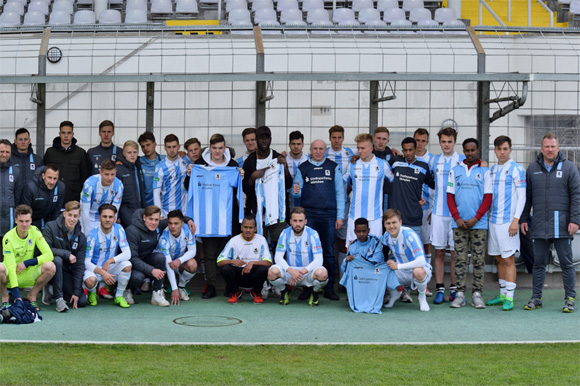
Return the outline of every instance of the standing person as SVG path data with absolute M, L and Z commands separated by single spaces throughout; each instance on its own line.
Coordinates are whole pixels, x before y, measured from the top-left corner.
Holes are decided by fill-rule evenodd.
M 71 201 L 65 204 L 65 209 L 62 215 L 55 220 L 47 223 L 43 231 L 43 236 L 54 254 L 55 274 L 49 284 L 52 288 L 52 294 L 48 289 L 49 285 L 44 286 L 42 302 L 47 305 L 51 305 L 51 298 L 56 298 L 56 310 L 63 313 L 69 309 L 66 303 L 67 300 L 74 309 L 85 307 L 87 303 L 87 298 L 83 290 L 82 285 L 85 268 L 86 238 L 81 231 L 80 220 L 80 203 L 76 201 Z
M 89 165 L 85 150 L 76 145 L 78 141 L 74 137 L 74 126 L 72 122 L 68 121 L 64 121 L 60 123 L 59 137 L 54 138 L 52 147 L 48 148 L 44 155 L 43 161 L 45 165 L 51 163 L 56 164 L 59 170 L 59 178 L 65 185 L 65 195 L 64 202 L 73 201 L 80 201 L 80 195 L 82 191 L 84 182 L 90 175 Z
M 139 136 L 138 141 L 141 147 L 141 149 L 144 155 L 139 157 L 144 176 L 146 200 L 146 206 L 154 205 L 153 192 L 153 183 L 156 167 L 165 157 L 165 155 L 159 155 L 156 151 L 156 140 L 154 135 L 151 131 L 147 131 Z
M 324 290 L 324 297 L 333 300 L 340 300 L 334 289 L 336 266 L 334 251 L 334 245 L 336 234 L 336 230 L 341 228 L 344 222 L 344 184 L 340 167 L 334 162 L 325 157 L 326 145 L 323 140 L 314 140 L 311 145 L 310 150 L 311 158 L 299 166 L 294 179 L 294 187 L 291 193 L 294 198 L 300 198 L 302 207 L 306 210 L 306 218 L 309 226 L 319 234 L 323 253 L 323 264 L 328 273 L 328 282 Z
M 574 235 L 578 231 L 580 222 L 580 177 L 577 166 L 566 158 L 559 148 L 558 138 L 553 133 L 548 133 L 542 138 L 541 151 L 535 162 L 529 165 L 526 174 L 526 204 L 520 222 L 520 229 L 524 235 L 529 232 L 533 242 L 534 254 L 533 279 L 533 292 L 531 300 L 523 307 L 527 310 L 534 310 L 542 307 L 542 293 L 545 277 L 545 271 L 550 255 L 549 251 L 550 243 L 554 244 L 560 263 L 565 292 L 565 302 L 562 312 L 573 313 L 575 305 L 575 282 L 576 278 L 571 245 Z M 533 217 L 529 214 L 533 208 Z
M 16 131 L 14 143 L 12 145 L 12 150 L 11 157 L 14 165 L 19 166 L 21 174 L 20 178 L 22 180 L 21 185 L 25 187 L 28 181 L 30 181 L 34 175 L 36 170 L 44 165 L 42 158 L 33 152 L 29 131 L 25 128 L 21 128 Z
M 243 169 L 239 169 L 236 161 L 232 159 L 229 148 L 226 147 L 225 138 L 220 134 L 214 134 L 210 139 L 210 144 L 191 171 L 192 175 L 186 178 L 186 184 L 193 178 L 188 196 L 188 215 L 192 216 L 196 224 L 196 236 L 201 237 L 203 241 L 204 262 L 206 282 L 206 286 L 202 293 L 202 299 L 209 299 L 216 296 L 217 270 L 217 260 L 220 253 L 224 248 L 232 234 L 238 234 L 240 229 L 239 223 L 243 217 L 243 211 L 241 207 L 242 195 L 240 190 L 242 182 Z M 234 221 L 234 216 L 237 212 L 238 218 Z
M 1 138 L 0 143 L 0 217 L 0 236 L 4 236 L 8 231 L 14 227 L 14 211 L 21 199 L 23 188 L 21 184 L 20 172 L 20 168 L 12 164 L 11 155 L 11 145 L 9 141 Z
M 382 159 L 376 157 L 373 153 L 373 137 L 369 134 L 360 134 L 355 137 L 359 158 L 354 164 L 350 163 L 348 173 L 343 177 L 348 184 L 352 184 L 352 193 L 353 195 L 348 219 L 347 240 L 347 244 L 356 239 L 354 231 L 354 222 L 356 218 L 366 218 L 369 223 L 370 234 L 377 236 L 382 235 L 382 227 L 381 218 L 383 211 L 383 180 L 392 181 L 394 177 L 391 168 L 387 162 Z
M 292 186 L 292 182 L 285 157 L 270 148 L 272 139 L 270 127 L 262 126 L 256 130 L 257 146 L 256 151 L 248 156 L 243 166 L 245 178 L 243 180 L 243 190 L 246 195 L 246 211 L 256 215 L 258 222 L 258 230 L 262 228 L 262 220 L 264 207 L 269 209 L 265 219 L 266 231 L 269 235 L 270 242 L 273 246 L 286 226 L 285 215 L 284 191 Z M 258 206 L 258 201 L 256 185 L 264 187 L 267 183 L 267 190 L 259 189 L 262 205 Z M 267 181 L 265 177 L 267 169 L 272 169 L 267 176 Z M 277 165 L 282 165 L 283 171 L 282 173 Z
M 190 168 L 189 166 L 195 163 L 201 157 L 202 153 L 201 145 L 200 141 L 196 138 L 189 138 L 184 144 L 184 148 L 187 153 L 184 159 L 188 167 L 188 173 Z
M 454 268 L 455 264 L 455 257 L 453 233 L 452 227 L 453 223 L 453 218 L 450 213 L 447 203 L 447 189 L 449 174 L 453 167 L 461 164 L 465 157 L 455 152 L 455 145 L 457 138 L 457 130 L 447 127 L 442 129 L 438 132 L 439 142 L 443 153 L 431 158 L 429 166 L 435 181 L 435 191 L 433 208 L 431 216 L 432 232 L 431 238 L 432 246 L 436 249 L 434 266 L 436 281 L 436 289 L 437 293 L 433 301 L 434 304 L 442 304 L 445 300 L 445 290 L 444 277 L 445 273 L 444 260 L 447 247 L 451 250 L 451 261 L 450 274 L 451 280 L 449 301 L 453 301 L 456 295 L 455 276 Z
M 246 148 L 246 152 L 240 157 L 236 160 L 240 168 L 242 168 L 245 161 L 249 155 L 256 151 L 257 147 L 256 134 L 256 128 L 247 128 L 242 131 L 243 142 Z
M 394 155 L 390 147 L 386 145 L 390 142 L 390 132 L 386 127 L 382 126 L 376 128 L 374 132 L 373 139 L 373 154 L 377 157 L 389 162 Z M 389 207 L 388 197 L 392 190 L 392 185 L 388 181 L 384 181 L 383 192 L 383 208 L 386 209 Z
M 118 148 L 114 145 L 112 140 L 114 135 L 114 125 L 112 121 L 108 120 L 104 120 L 99 125 L 99 136 L 101 140 L 99 145 L 88 150 L 87 153 L 88 161 L 91 168 L 91 175 L 99 174 L 100 167 L 103 161 L 108 159 L 114 162 L 118 160 Z
M 155 172 L 153 186 L 153 195 L 155 206 L 161 208 L 161 217 L 166 218 L 168 212 L 176 209 L 181 210 L 183 214 L 186 209 L 187 193 L 184 187 L 184 182 L 186 175 L 187 168 L 186 163 L 179 155 L 179 151 L 180 147 L 179 140 L 174 134 L 169 134 L 164 138 L 165 150 L 167 154 L 166 158 L 159 163 L 155 168 Z
M 504 312 L 513 309 L 514 292 L 516 287 L 516 277 L 515 254 L 520 248 L 519 221 L 526 202 L 526 180 L 524 168 L 509 157 L 512 151 L 512 143 L 510 138 L 502 135 L 494 139 L 494 151 L 499 163 L 491 167 L 491 176 L 493 187 L 492 203 L 489 218 L 488 254 L 494 257 L 497 264 L 500 294 L 485 304 L 490 306 L 501 305 Z
M 119 216 L 122 226 L 125 228 L 131 224 L 133 214 L 137 209 L 146 208 L 146 190 L 143 171 L 138 157 L 139 151 L 138 144 L 134 141 L 125 141 L 123 148 L 123 156 L 117 161 L 116 174 L 117 179 L 120 180 L 123 186 L 123 193 L 119 211 Z
M 268 279 L 270 283 L 281 291 L 280 305 L 289 305 L 292 286 L 298 286 L 311 287 L 309 303 L 310 306 L 319 306 L 319 290 L 326 285 L 328 278 L 327 272 L 323 265 L 323 260 L 321 244 L 317 232 L 306 225 L 307 223 L 305 211 L 303 207 L 296 207 L 292 210 L 290 222 L 291 227 L 284 230 L 281 234 L 276 248 L 275 263 L 268 271 Z
M 63 182 L 59 180 L 59 171 L 57 165 L 53 164 L 39 167 L 28 182 L 27 187 L 24 191 L 22 202 L 32 208 L 33 212 L 33 224 L 41 230 L 43 230 L 46 223 L 57 219 L 61 213 L 61 209 L 64 205 L 65 186 Z
M 221 273 L 226 283 L 226 289 L 229 294 L 228 304 L 236 304 L 242 295 L 239 287 L 249 288 L 253 288 L 251 293 L 254 304 L 263 304 L 263 299 L 261 293 L 264 283 L 267 277 L 268 269 L 272 264 L 272 260 L 267 241 L 262 235 L 256 234 L 257 226 L 255 217 L 248 213 L 244 218 L 241 227 L 241 234 L 233 237 L 229 240 L 224 249 L 220 254 L 217 261 L 217 266 L 221 269 Z
M 294 178 L 298 169 L 300 165 L 308 160 L 308 157 L 303 153 L 304 143 L 304 135 L 299 131 L 294 131 L 289 134 L 289 146 L 290 150 L 286 156 L 286 160 L 288 167 L 288 169 L 292 179 Z
M 85 181 L 81 201 L 81 224 L 83 232 L 87 236 L 91 230 L 99 226 L 99 208 L 104 204 L 113 204 L 116 208 L 115 214 L 117 213 L 121 204 L 124 190 L 123 184 L 116 176 L 116 164 L 110 160 L 106 160 L 101 164 L 99 174 L 91 176 Z
M 463 141 L 464 161 L 452 169 L 449 176 L 447 191 L 447 200 L 450 213 L 454 220 L 453 228 L 454 244 L 456 253 L 455 260 L 455 269 L 457 288 L 456 298 L 451 303 L 450 308 L 459 308 L 465 306 L 466 277 L 468 265 L 468 254 L 470 254 L 473 266 L 473 290 L 471 304 L 476 309 L 486 308 L 481 296 L 484 283 L 486 247 L 487 243 L 488 217 L 487 213 L 491 205 L 493 192 L 491 176 L 488 168 L 481 166 L 482 161 L 478 158 L 480 150 L 478 140 L 474 138 L 469 138 Z

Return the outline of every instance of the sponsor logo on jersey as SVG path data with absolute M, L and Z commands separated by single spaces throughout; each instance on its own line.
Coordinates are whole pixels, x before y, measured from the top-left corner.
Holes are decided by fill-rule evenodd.
M 219 173 L 215 175 L 215 179 L 217 180 L 221 180 L 221 173 L 220 175 Z
M 374 268 L 374 273 L 375 275 L 379 275 L 380 273 L 380 268 Z
M 476 176 L 476 180 L 481 180 L 481 173 L 477 173 Z
M 330 176 L 330 170 L 325 170 L 325 174 L 326 176 Z
M 556 178 L 562 178 L 562 171 L 557 171 L 556 174 Z
M 53 202 L 57 202 L 58 198 L 58 196 L 54 196 L 53 198 Z
M 30 247 L 31 245 L 32 247 L 33 241 L 32 239 L 28 239 L 28 244 Z
M 35 170 L 35 164 L 32 164 L 31 162 L 30 166 L 30 170 Z

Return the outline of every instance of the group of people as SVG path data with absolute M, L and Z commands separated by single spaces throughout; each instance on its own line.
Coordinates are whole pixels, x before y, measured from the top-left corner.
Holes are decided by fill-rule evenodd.
M 132 306 L 135 292 L 152 292 L 151 303 L 160 306 L 178 305 L 192 295 L 186 285 L 201 270 L 206 283 L 201 296 L 205 299 L 215 298 L 218 270 L 225 281 L 228 303 L 236 304 L 246 288 L 257 305 L 271 292 L 280 296 L 280 304 L 289 304 L 294 286 L 304 287 L 299 298 L 317 307 L 320 294 L 332 301 L 339 300 L 338 286 L 345 287 L 351 309 L 358 312 L 380 312 L 386 293 L 388 309 L 398 300 L 412 302 L 409 290 L 417 289 L 420 311 L 429 311 L 427 286 L 435 271 L 434 304 L 446 303 L 445 252 L 451 252 L 449 295 L 450 308 L 466 306 L 466 275 L 470 253 L 473 266 L 472 307 L 500 305 L 504 311 L 513 309 L 516 284 L 515 254 L 520 248 L 519 233 L 530 233 L 534 247 L 533 296 L 524 309 L 542 308 L 542 290 L 551 242 L 558 252 L 565 290 L 564 312 L 574 312 L 575 280 L 571 243 L 580 223 L 580 177 L 577 166 L 559 153 L 558 140 L 551 132 L 544 136 L 538 158 L 526 170 L 511 158 L 512 139 L 501 135 L 493 141 L 497 164 L 490 167 L 479 158 L 479 141 L 471 137 L 462 142 L 464 156 L 456 152 L 457 131 L 446 126 L 437 133 L 442 154 L 434 155 L 428 151 L 430 132 L 421 128 L 402 141 L 400 151 L 389 147 L 389 130 L 384 127 L 356 136 L 356 151 L 343 146 L 345 129 L 337 125 L 329 129 L 329 145 L 319 138 L 311 142 L 309 151 L 304 153 L 304 135 L 297 130 L 289 134 L 289 152 L 271 150 L 272 131 L 266 126 L 241 132 L 246 151 L 239 159 L 221 134 L 212 135 L 205 149 L 197 138 L 187 139 L 182 152 L 179 139 L 171 133 L 164 138 L 165 156 L 158 155 L 155 136 L 148 131 L 119 148 L 113 144 L 114 124 L 106 119 L 99 126 L 100 145 L 86 151 L 77 145 L 72 121 L 61 122 L 59 133 L 42 158 L 33 153 L 28 130 L 17 129 L 14 143 L 0 139 L 0 228 L 3 261 L 0 265 L 0 285 L 3 307 L 22 299 L 19 289 L 31 287 L 25 299 L 39 309 L 37 297 L 42 289 L 42 302 L 61 312 L 98 303 L 99 298 L 111 299 L 122 309 Z M 500 294 L 485 302 L 482 297 L 486 251 L 496 259 Z

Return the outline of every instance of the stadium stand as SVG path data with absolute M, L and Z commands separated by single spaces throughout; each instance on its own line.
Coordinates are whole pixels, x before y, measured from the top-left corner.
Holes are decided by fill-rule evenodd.
M 24 16 L 24 18 L 23 25 L 28 26 L 40 25 L 44 25 L 46 22 L 46 18 L 45 14 L 42 13 L 44 12 L 36 11 L 28 11 Z
M 54 25 L 67 25 L 71 24 L 71 14 L 66 11 L 60 10 L 53 10 L 50 15 L 49 18 L 49 24 Z
M 404 10 L 399 8 L 389 8 L 384 11 L 383 18 L 383 20 L 388 23 L 392 24 L 392 22 L 400 20 L 405 20 L 406 16 Z
M 45 16 L 49 15 L 49 3 L 42 0 L 33 0 L 35 1 L 31 1 L 28 5 L 27 12 L 40 12 Z
M 323 0 L 304 0 L 302 3 L 302 10 L 303 12 L 307 12 L 314 9 L 324 9 L 324 4 Z
M 13 12 L 17 13 L 21 16 L 25 15 L 24 14 L 24 4 L 18 1 L 9 1 L 4 5 L 3 12 Z
M 431 12 L 428 10 L 424 8 L 415 8 L 410 11 L 409 20 L 413 23 L 417 23 L 421 20 L 430 20 L 432 19 Z
M 76 12 L 75 11 L 73 22 L 73 24 L 80 25 L 96 24 L 96 17 L 94 11 L 88 10 L 81 10 Z
M 100 13 L 99 20 L 99 24 L 121 24 L 121 12 L 117 10 L 111 9 L 105 9 Z
M 147 22 L 148 21 L 147 17 L 147 11 L 142 9 L 134 9 L 132 10 L 127 10 L 125 16 L 125 23 L 128 24 L 142 24 Z
M 72 15 L 74 12 L 73 3 L 68 1 L 69 0 L 58 0 L 53 3 L 52 8 L 52 12 L 59 11 L 63 11 L 68 13 L 68 15 Z
M 0 16 L 0 27 L 13 27 L 20 26 L 21 24 L 21 17 L 18 13 L 10 11 L 4 11 Z

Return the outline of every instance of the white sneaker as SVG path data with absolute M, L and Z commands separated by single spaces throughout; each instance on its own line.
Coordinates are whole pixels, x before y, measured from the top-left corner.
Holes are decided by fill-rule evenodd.
M 170 306 L 170 303 L 165 299 L 165 295 L 163 289 L 159 289 L 161 290 L 153 290 L 152 293 L 151 304 L 159 306 L 164 307 Z
M 484 301 L 482 300 L 481 293 L 479 292 L 474 292 L 473 291 L 471 304 L 474 308 L 479 309 L 485 309 L 486 307 Z
M 418 299 L 420 307 L 420 311 L 424 311 L 425 312 L 430 311 L 430 308 L 427 301 L 426 296 L 427 295 L 423 295 L 419 294 Z
M 269 292 L 271 287 L 268 281 L 265 281 L 263 285 L 263 287 L 261 291 L 261 295 L 264 300 L 268 298 Z
M 151 280 L 146 278 L 139 289 L 143 292 L 150 292 L 151 290 Z
M 123 293 L 123 297 L 124 297 L 128 304 L 132 305 L 135 304 L 132 294 L 131 290 L 127 289 L 125 289 Z
M 190 300 L 190 298 L 187 293 L 186 289 L 182 287 L 179 287 L 178 290 L 180 298 L 180 300 L 182 300 L 186 301 Z
M 56 311 L 59 312 L 66 312 L 69 308 L 63 298 L 62 297 L 56 299 Z
M 455 298 L 452 302 L 450 306 L 452 308 L 457 308 L 464 307 L 466 304 L 465 296 L 463 292 L 458 291 Z

